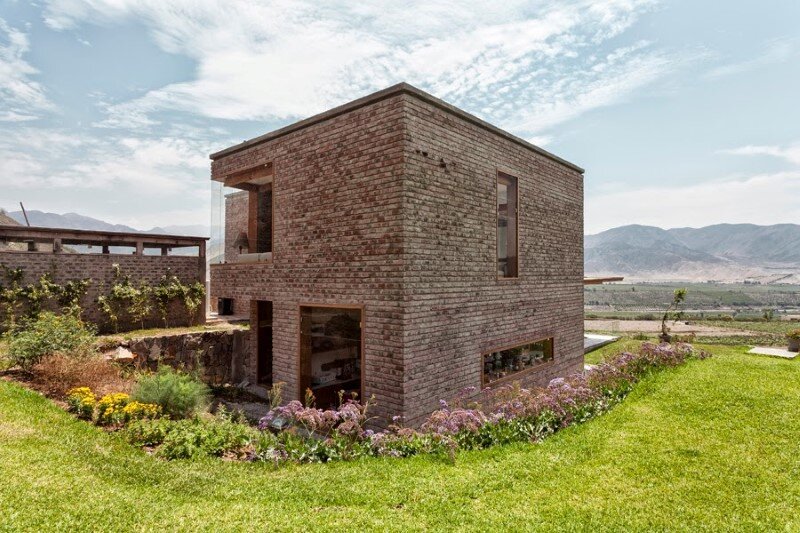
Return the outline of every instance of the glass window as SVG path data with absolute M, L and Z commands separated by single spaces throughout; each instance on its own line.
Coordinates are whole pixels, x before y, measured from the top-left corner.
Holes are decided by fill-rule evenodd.
M 272 211 L 273 207 L 272 202 L 272 186 L 269 184 L 261 187 L 258 191 L 250 192 L 250 221 L 248 230 L 250 234 L 249 253 L 263 253 L 272 251 Z
M 344 391 L 347 397 L 354 392 L 361 396 L 361 330 L 361 309 L 337 308 L 302 306 L 300 310 L 300 353 L 301 389 L 303 393 L 310 388 L 316 399 L 316 407 L 325 408 L 338 405 L 338 391 Z
M 536 367 L 553 359 L 553 338 L 528 343 L 505 349 L 491 352 L 483 355 L 483 384 L 488 385 L 496 381 Z
M 502 173 L 498 173 L 497 182 L 497 256 L 498 276 L 508 278 L 517 277 L 518 272 L 517 247 L 517 213 L 518 199 L 516 178 Z

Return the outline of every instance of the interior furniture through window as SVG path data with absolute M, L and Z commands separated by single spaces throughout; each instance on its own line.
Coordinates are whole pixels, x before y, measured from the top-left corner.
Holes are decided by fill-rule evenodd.
M 300 361 L 301 395 L 309 388 L 316 398 L 316 407 L 325 408 L 338 405 L 340 391 L 344 391 L 345 398 L 350 398 L 354 392 L 361 398 L 362 394 L 362 312 L 360 307 L 344 307 L 300 306 Z
M 488 385 L 501 380 L 518 375 L 553 360 L 553 339 L 550 338 L 497 350 L 482 355 L 483 369 L 483 385 Z

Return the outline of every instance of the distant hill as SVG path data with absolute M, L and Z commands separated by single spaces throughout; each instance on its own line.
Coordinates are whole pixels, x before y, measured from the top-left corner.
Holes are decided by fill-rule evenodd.
M 19 223 L 13 218 L 7 214 L 7 212 L 0 210 L 0 225 L 19 225 Z
M 31 226 L 85 230 L 123 232 L 141 232 L 165 235 L 176 235 L 209 237 L 209 227 L 202 225 L 173 225 L 162 227 L 155 227 L 148 230 L 140 230 L 126 225 L 114 224 L 90 217 L 74 213 L 58 214 L 35 210 L 26 212 Z M 4 215 L 0 214 L 0 224 L 4 224 L 2 216 L 14 224 L 25 225 L 25 218 L 22 211 L 13 211 Z M 207 246 L 207 258 L 213 258 L 212 254 L 218 255 L 219 246 L 213 241 L 208 241 Z M 188 249 L 175 249 L 174 254 L 180 255 L 193 253 Z M 75 250 L 85 252 L 86 248 L 80 244 L 70 247 Z M 111 249 L 112 253 L 116 251 L 116 247 Z
M 119 224 L 113 224 L 94 218 L 73 213 L 59 214 L 34 210 L 27 213 L 31 226 L 102 231 L 129 232 L 136 232 L 143 231 L 148 233 L 177 235 L 200 236 L 209 237 L 209 227 L 202 225 L 174 225 L 162 227 L 155 227 L 148 230 L 142 230 Z M 14 211 L 6 214 L 20 224 L 25 224 L 25 219 L 22 211 Z
M 666 230 L 652 226 L 630 225 L 611 229 L 598 234 L 585 236 L 585 271 L 587 275 L 623 275 L 631 280 L 746 281 L 800 283 L 800 225 L 786 224 L 763 226 L 748 224 L 721 224 L 700 228 L 679 228 Z

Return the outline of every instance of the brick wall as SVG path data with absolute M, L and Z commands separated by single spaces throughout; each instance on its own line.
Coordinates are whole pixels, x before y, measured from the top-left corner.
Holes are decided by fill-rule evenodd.
M 287 382 L 286 399 L 298 398 L 298 306 L 304 303 L 364 304 L 365 394 L 377 396 L 377 416 L 402 414 L 413 424 L 435 407 L 438 399 L 451 397 L 466 386 L 481 386 L 481 354 L 499 347 L 551 337 L 555 339 L 554 363 L 524 377 L 526 385 L 582 369 L 583 180 L 580 172 L 409 94 L 398 94 L 221 158 L 212 163 L 212 175 L 219 177 L 274 161 L 275 227 L 271 263 L 212 265 L 212 295 L 233 298 L 238 313 L 252 299 L 273 300 L 273 351 L 275 380 Z M 499 168 L 520 179 L 519 279 L 501 281 L 496 278 L 496 229 L 495 176 Z M 246 365 L 251 379 L 255 379 L 254 334 Z
M 286 381 L 285 399 L 298 398 L 299 308 L 301 304 L 362 304 L 366 306 L 364 335 L 366 395 L 375 394 L 379 402 L 376 413 L 393 414 L 402 410 L 402 267 L 401 224 L 403 141 L 403 108 L 401 98 L 392 98 L 362 109 L 215 161 L 211 167 L 214 176 L 243 170 L 260 163 L 274 162 L 273 195 L 274 199 L 273 260 L 265 263 L 211 265 L 212 293 L 215 297 L 233 297 L 236 314 L 241 313 L 252 299 L 273 301 L 273 369 L 275 381 Z M 246 362 L 251 382 L 255 380 L 255 335 L 251 335 L 251 351 Z
M 88 278 L 92 280 L 87 292 L 81 303 L 83 310 L 83 318 L 98 325 L 103 332 L 110 328 L 105 315 L 96 306 L 97 297 L 108 290 L 114 284 L 112 265 L 119 264 L 123 274 L 129 274 L 134 285 L 138 285 L 142 280 L 154 286 L 169 269 L 185 284 L 205 281 L 205 258 L 185 256 L 147 256 L 107 254 L 90 254 L 34 252 L 0 252 L 0 263 L 12 268 L 23 268 L 25 275 L 24 284 L 36 282 L 43 274 L 51 273 L 55 282 L 61 284 L 71 280 L 78 280 Z M 188 324 L 188 317 L 184 307 L 177 304 L 171 307 L 168 319 L 171 326 L 183 326 Z M 127 317 L 121 316 L 119 326 L 121 332 L 142 327 L 138 323 L 134 323 Z M 145 323 L 145 327 L 161 327 L 163 323 L 154 311 L 152 319 Z M 206 306 L 201 306 L 197 314 L 201 315 Z
M 581 173 L 411 96 L 406 96 L 407 141 L 405 175 L 404 238 L 407 260 L 404 282 L 405 415 L 412 423 L 436 407 L 437 398 L 450 398 L 467 386 L 481 387 L 482 354 L 506 346 L 550 337 L 554 337 L 554 364 L 521 377 L 523 385 L 544 384 L 552 378 L 583 369 L 583 178 Z M 496 279 L 496 174 L 499 169 L 518 178 L 519 214 L 519 275 L 517 279 Z

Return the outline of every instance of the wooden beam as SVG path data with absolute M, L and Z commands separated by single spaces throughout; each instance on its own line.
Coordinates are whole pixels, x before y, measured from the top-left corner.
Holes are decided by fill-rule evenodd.
M 255 180 L 270 178 L 274 176 L 273 164 L 270 162 L 265 164 L 250 168 L 227 175 L 223 178 L 223 182 L 226 187 L 239 187 Z

